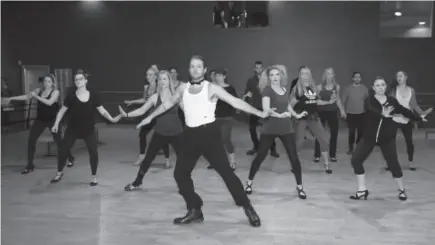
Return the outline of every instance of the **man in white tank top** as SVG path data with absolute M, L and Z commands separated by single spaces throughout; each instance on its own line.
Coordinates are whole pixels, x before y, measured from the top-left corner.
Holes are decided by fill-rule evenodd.
M 256 227 L 261 225 L 260 219 L 251 204 L 244 191 L 242 183 L 232 170 L 221 138 L 219 125 L 215 121 L 215 112 L 217 100 L 220 99 L 237 109 L 257 116 L 263 118 L 269 116 L 270 112 L 263 112 L 256 109 L 244 101 L 229 94 L 221 87 L 204 80 L 204 76 L 206 72 L 206 68 L 202 57 L 198 56 L 193 56 L 190 61 L 190 65 L 189 72 L 192 79 L 189 83 L 181 84 L 170 101 L 161 105 L 138 125 L 138 127 L 148 124 L 157 116 L 179 103 L 184 112 L 185 116 L 186 127 L 184 132 L 186 141 L 184 145 L 183 153 L 178 157 L 174 173 L 174 177 L 179 188 L 179 192 L 185 200 L 188 211 L 186 215 L 174 220 L 174 224 L 185 224 L 193 222 L 201 222 L 204 218 L 201 210 L 203 203 L 199 195 L 195 193 L 191 174 L 200 156 L 204 156 L 223 179 L 237 205 L 243 207 L 245 213 L 249 220 L 250 225 Z

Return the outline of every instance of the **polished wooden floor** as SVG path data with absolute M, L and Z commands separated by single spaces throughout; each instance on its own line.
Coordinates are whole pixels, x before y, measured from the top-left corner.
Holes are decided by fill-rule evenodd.
M 300 154 L 303 164 L 303 178 L 308 200 L 301 200 L 296 197 L 294 177 L 289 173 L 289 163 L 279 142 L 280 159 L 267 158 L 255 179 L 254 192 L 251 199 L 262 219 L 262 228 L 251 228 L 242 210 L 236 206 L 218 175 L 213 171 L 206 169 L 206 163 L 202 158 L 193 174 L 197 190 L 204 199 L 205 223 L 186 226 L 173 226 L 172 219 L 185 213 L 184 203 L 178 194 L 171 170 L 162 169 L 163 160 L 160 155 L 144 180 L 143 189 L 135 192 L 124 192 L 123 187 L 135 177 L 137 168 L 130 164 L 136 157 L 138 145 L 137 134 L 133 126 L 104 126 L 100 130 L 100 138 L 105 144 L 100 147 L 100 165 L 98 174 L 99 186 L 89 187 L 90 171 L 87 152 L 82 142 L 77 142 L 73 152 L 76 157 L 76 167 L 66 170 L 64 180 L 54 185 L 49 183 L 56 171 L 55 158 L 42 158 L 44 146 L 40 145 L 35 163 L 38 168 L 34 173 L 24 176 L 19 174 L 25 164 L 26 152 L 26 132 L 2 137 L 2 194 L 1 198 L 2 237 L 1 244 L 8 245 L 134 245 L 138 244 L 157 245 L 187 244 L 191 245 L 220 244 L 276 245 L 280 244 L 339 245 L 435 244 L 435 145 L 434 140 L 424 141 L 422 132 L 418 132 L 415 137 L 416 151 L 415 162 L 418 168 L 416 172 L 403 169 L 409 200 L 405 202 L 398 201 L 396 187 L 391 175 L 383 170 L 384 162 L 379 151 L 374 152 L 365 164 L 367 172 L 367 184 L 370 191 L 369 200 L 356 202 L 347 199 L 355 190 L 355 181 L 346 151 L 346 131 L 340 131 L 338 162 L 331 165 L 335 173 L 327 176 L 322 170 L 322 166 L 311 162 L 312 144 L 308 142 L 305 149 Z M 233 137 L 237 150 L 238 176 L 245 182 L 252 157 L 246 156 L 245 151 L 251 147 L 246 126 L 242 125 L 234 129 Z M 402 166 L 407 166 L 403 139 L 399 135 L 398 146 Z

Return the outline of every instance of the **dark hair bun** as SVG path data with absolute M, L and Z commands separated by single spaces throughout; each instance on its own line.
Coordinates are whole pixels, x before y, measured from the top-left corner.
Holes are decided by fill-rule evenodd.
M 89 73 L 85 73 L 83 69 L 78 69 L 75 73 L 75 75 L 82 75 L 86 78 L 87 78 L 91 75 Z

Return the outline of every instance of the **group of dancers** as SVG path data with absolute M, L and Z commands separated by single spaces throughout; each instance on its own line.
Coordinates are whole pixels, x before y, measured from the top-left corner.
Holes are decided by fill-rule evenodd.
M 190 60 L 189 73 L 191 80 L 185 83 L 177 80 L 176 69 L 160 70 L 155 66 L 148 69 L 144 98 L 133 101 L 124 101 L 128 104 L 143 104 L 139 109 L 127 112 L 119 105 L 119 115 L 112 117 L 105 109 L 97 93 L 87 90 L 88 76 L 82 69 L 74 75 L 75 92 L 68 94 L 61 107 L 59 103 L 59 93 L 54 75 L 47 75 L 44 79 L 44 87 L 26 95 L 7 98 L 8 101 L 36 99 L 38 103 L 38 112 L 29 134 L 28 164 L 22 174 L 28 174 L 34 170 L 33 159 L 37 139 L 46 127 L 50 128 L 58 146 L 58 170 L 51 183 L 57 183 L 62 179 L 65 165 L 72 167 L 75 161 L 70 152 L 76 139 L 83 138 L 89 151 L 92 176 L 90 186 L 97 185 L 98 150 L 95 129 L 95 110 L 112 123 L 118 123 L 122 118 L 145 117 L 137 126 L 140 131 L 140 156 L 137 162 L 140 166 L 136 178 L 124 188 L 128 192 L 141 186 L 144 177 L 159 151 L 163 148 L 167 161 L 165 166 L 170 168 L 169 145 L 174 149 L 176 157 L 174 176 L 180 195 L 184 198 L 187 208 L 185 215 L 174 220 L 174 224 L 184 224 L 205 220 L 202 211 L 203 201 L 195 191 L 191 174 L 200 156 L 204 157 L 223 179 L 237 206 L 242 206 L 251 226 L 258 227 L 262 223 L 247 195 L 253 192 L 253 180 L 270 149 L 272 156 L 279 157 L 275 145 L 275 138 L 280 139 L 288 156 L 296 182 L 296 191 L 299 198 L 306 199 L 307 195 L 303 187 L 301 164 L 298 154 L 308 128 L 316 140 L 313 160 L 318 163 L 322 154 L 326 173 L 331 174 L 329 162 L 335 162 L 339 115 L 349 121 L 349 154 L 352 154 L 351 162 L 357 181 L 357 191 L 350 199 L 367 199 L 369 192 L 366 186 L 363 164 L 376 145 L 380 146 L 385 159 L 399 190 L 398 199 L 407 200 L 402 178 L 402 171 L 398 160 L 395 140 L 398 126 L 402 128 L 406 138 L 410 165 L 413 160 L 412 132 L 411 121 L 426 121 L 425 116 L 433 110 L 422 111 L 416 103 L 414 90 L 406 84 L 406 75 L 403 71 L 397 72 L 397 85 L 389 92 L 386 81 L 379 76 L 373 81 L 371 92 L 361 82 L 361 73 L 353 73 L 353 84 L 346 88 L 341 100 L 340 87 L 336 82 L 333 68 L 325 69 L 322 84 L 316 85 L 308 67 L 301 66 L 298 77 L 289 85 L 286 66 L 276 65 L 264 68 L 261 62 L 255 62 L 255 76 L 249 80 L 242 99 L 238 98 L 234 88 L 226 82 L 226 69 L 213 70 L 209 77 L 212 82 L 205 79 L 207 68 L 203 57 L 195 55 Z M 245 188 L 235 173 L 236 163 L 231 136 L 231 120 L 236 110 L 251 114 L 249 130 L 255 147 L 247 153 L 254 156 Z M 67 125 L 63 138 L 59 135 L 63 117 L 67 118 Z M 152 128 L 154 131 L 147 150 L 145 137 Z M 329 141 L 323 127 L 328 123 L 331 134 Z M 256 138 L 256 127 L 260 124 L 260 139 Z M 358 134 L 355 148 L 355 130 Z

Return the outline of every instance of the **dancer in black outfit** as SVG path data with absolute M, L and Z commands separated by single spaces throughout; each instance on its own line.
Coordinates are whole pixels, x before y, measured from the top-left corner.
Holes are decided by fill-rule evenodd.
M 298 150 L 302 147 L 307 129 L 309 129 L 319 143 L 324 160 L 324 168 L 326 173 L 331 174 L 332 172 L 329 166 L 328 150 L 329 146 L 326 133 L 320 121 L 318 114 L 318 105 L 323 105 L 336 103 L 336 98 L 332 98 L 328 101 L 319 100 L 317 89 L 310 70 L 307 66 L 300 69 L 298 82 L 292 92 L 291 104 L 294 105 L 294 110 L 300 113 L 306 110 L 307 114 L 296 122 L 296 140 Z
M 189 72 L 192 79 L 189 83 L 180 85 L 175 94 L 169 101 L 162 104 L 141 123 L 148 124 L 156 117 L 181 102 L 186 119 L 185 138 L 189 140 L 184 145 L 182 153 L 177 159 L 174 175 L 180 193 L 183 197 L 187 205 L 188 212 L 185 216 L 175 219 L 173 224 L 185 224 L 197 221 L 203 221 L 204 218 L 201 209 L 203 202 L 199 195 L 195 192 L 191 174 L 200 156 L 204 156 L 223 179 L 227 187 L 231 193 L 236 204 L 243 207 L 251 225 L 255 227 L 260 226 L 260 219 L 251 204 L 247 196 L 244 192 L 242 183 L 229 166 L 228 160 L 221 137 L 220 126 L 215 121 L 215 111 L 217 100 L 220 99 L 238 109 L 258 116 L 264 118 L 268 116 L 271 112 L 262 112 L 252 107 L 242 100 L 228 94 L 224 89 L 205 80 L 204 76 L 206 72 L 205 64 L 201 56 L 193 56 L 190 61 L 190 65 Z
M 416 116 L 409 110 L 404 107 L 394 98 L 386 95 L 386 81 L 379 76 L 374 82 L 372 87 L 374 91 L 366 100 L 365 106 L 367 111 L 366 111 L 364 123 L 365 126 L 362 140 L 358 144 L 354 153 L 352 156 L 351 161 L 357 181 L 358 188 L 356 194 L 350 198 L 356 200 L 363 198 L 367 199 L 369 192 L 365 185 L 365 172 L 363 167 L 363 163 L 371 153 L 377 144 L 380 148 L 388 166 L 391 170 L 392 175 L 395 180 L 399 190 L 398 199 L 403 200 L 407 199 L 402 177 L 402 170 L 398 160 L 395 137 L 397 129 L 397 125 L 392 119 L 392 114 L 401 114 L 406 117 L 418 121 L 426 121 L 424 115 L 420 117 Z
M 121 118 L 121 114 L 114 118 L 109 114 L 103 106 L 97 94 L 86 89 L 88 75 L 81 70 L 80 70 L 75 73 L 74 80 L 77 89 L 74 94 L 69 94 L 65 100 L 64 104 L 57 114 L 56 119 L 52 128 L 52 132 L 57 133 L 59 128 L 59 124 L 66 112 L 69 112 L 67 128 L 63 140 L 62 140 L 58 158 L 58 168 L 56 176 L 51 181 L 51 183 L 57 183 L 63 178 L 63 171 L 67 158 L 67 154 L 74 144 L 77 138 L 81 138 L 85 141 L 90 157 L 90 161 L 92 176 L 90 184 L 92 186 L 97 186 L 97 181 L 96 176 L 98 164 L 97 137 L 95 131 L 95 107 L 101 115 L 111 122 L 118 122 Z
M 331 162 L 337 162 L 336 154 L 337 148 L 338 133 L 339 125 L 339 114 L 344 120 L 346 117 L 346 113 L 340 99 L 340 85 L 336 83 L 335 77 L 335 73 L 333 68 L 327 68 L 324 72 L 322 79 L 322 84 L 318 85 L 317 89 L 319 92 L 319 100 L 326 102 L 326 103 L 322 105 L 318 105 L 318 115 L 324 128 L 327 122 L 329 129 L 330 133 L 329 150 L 329 158 Z M 317 139 L 315 142 L 314 161 L 316 162 L 320 162 L 320 145 Z M 331 99 L 335 99 L 335 103 L 330 104 L 328 103 Z
M 178 106 L 174 106 L 169 110 L 155 119 L 154 133 L 151 139 L 144 159 L 141 165 L 136 178 L 133 182 L 125 187 L 125 191 L 130 191 L 142 185 L 143 179 L 156 155 L 157 157 L 158 150 L 167 144 L 171 144 L 177 156 L 180 154 L 183 143 L 184 144 L 182 135 L 183 129 L 183 125 L 178 114 Z M 151 107 L 157 107 L 170 100 L 171 96 L 175 93 L 174 85 L 168 71 L 163 70 L 159 72 L 157 93 L 151 96 L 142 107 L 126 114 L 121 107 L 119 107 L 122 117 L 135 117 L 144 115 Z M 137 126 L 139 128 L 143 126 L 142 123 Z M 166 166 L 164 167 L 168 168 L 171 166 Z
M 23 174 L 27 174 L 34 171 L 34 166 L 33 162 L 36 149 L 36 144 L 38 139 L 47 127 L 51 131 L 55 121 L 57 113 L 60 107 L 58 100 L 59 98 L 59 90 L 57 90 L 57 83 L 54 75 L 50 74 L 43 77 L 42 80 L 44 87 L 41 89 L 37 89 L 29 94 L 18 96 L 8 98 L 8 101 L 16 100 L 25 101 L 30 100 L 33 98 L 37 100 L 37 116 L 30 129 L 28 140 L 28 160 L 27 165 L 21 173 Z M 52 133 L 53 138 L 57 145 L 58 153 L 59 156 L 61 137 L 61 132 Z M 69 150 L 67 156 L 68 161 L 67 166 L 71 168 L 74 164 L 74 159 Z
M 150 96 L 156 93 L 157 85 L 157 75 L 159 71 L 157 65 L 153 65 L 146 71 L 146 81 L 144 87 L 144 93 L 143 98 L 135 100 L 127 100 L 123 102 L 128 106 L 135 104 L 144 104 L 148 100 Z M 145 157 L 146 148 L 147 144 L 147 136 L 154 126 L 155 122 L 152 123 L 140 129 L 139 138 L 139 147 L 140 152 L 139 157 L 137 161 L 132 164 L 136 166 L 141 164 Z M 162 148 L 166 159 L 167 167 L 170 163 L 169 145 L 165 144 Z
M 218 121 L 221 125 L 221 132 L 222 140 L 224 144 L 225 148 L 228 153 L 229 157 L 230 165 L 234 171 L 236 167 L 236 163 L 234 150 L 234 146 L 231 139 L 232 133 L 233 118 L 235 114 L 235 109 L 230 105 L 222 100 L 218 100 L 216 107 L 215 115 Z M 214 83 L 219 86 L 223 88 L 230 94 L 235 97 L 237 97 L 237 93 L 235 89 L 232 85 L 228 84 L 226 80 L 227 72 L 225 69 L 217 69 L 214 73 Z M 207 167 L 209 169 L 213 169 L 212 164 Z
M 290 95 L 288 89 L 286 89 L 287 81 L 287 75 L 286 68 L 281 65 L 276 65 L 270 67 L 264 71 L 260 80 L 260 91 L 262 91 L 262 105 L 264 111 L 268 111 L 272 108 L 276 108 L 276 112 L 273 112 L 269 118 L 266 118 L 262 124 L 262 133 L 260 139 L 260 143 L 259 150 L 250 167 L 249 177 L 245 191 L 248 195 L 252 193 L 252 182 L 261 164 L 265 160 L 269 148 L 275 138 L 279 138 L 282 142 L 287 154 L 292 167 L 292 172 L 294 173 L 297 185 L 297 190 L 299 198 L 306 199 L 306 194 L 303 190 L 302 181 L 301 164 L 297 153 L 296 146 L 295 135 L 292 126 L 291 116 L 298 118 L 305 116 L 306 112 L 302 112 L 301 114 L 297 114 L 290 105 Z
M 243 97 L 244 100 L 248 101 L 251 105 L 257 109 L 261 110 L 262 104 L 261 93 L 258 86 L 259 84 L 259 79 L 263 71 L 264 67 L 262 61 L 256 61 L 255 64 L 255 70 L 254 68 L 255 75 L 248 80 L 246 86 L 245 93 Z M 257 152 L 259 145 L 259 141 L 257 133 L 257 127 L 259 126 L 259 122 L 260 118 L 254 115 L 249 115 L 249 130 L 252 142 L 254 147 L 246 153 L 249 155 L 253 155 Z M 279 155 L 276 151 L 276 144 L 274 140 L 273 142 L 270 151 L 271 156 L 275 157 L 279 157 Z
M 176 68 L 173 67 L 169 70 L 173 85 L 174 91 L 178 88 L 179 85 L 183 83 L 183 82 L 178 79 L 178 70 L 177 72 Z M 183 127 L 185 126 L 184 121 L 185 123 L 184 114 L 184 113 L 180 107 L 179 108 L 178 113 L 181 121 L 183 125 Z M 164 151 L 166 151 L 165 148 L 164 149 L 163 147 Z M 169 152 L 169 149 L 168 150 Z

